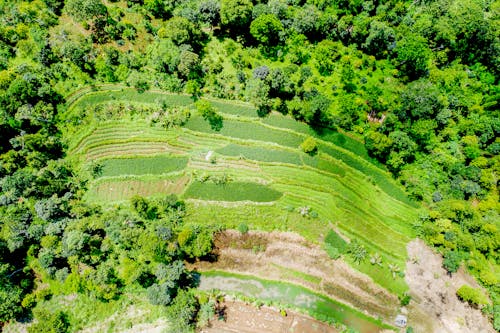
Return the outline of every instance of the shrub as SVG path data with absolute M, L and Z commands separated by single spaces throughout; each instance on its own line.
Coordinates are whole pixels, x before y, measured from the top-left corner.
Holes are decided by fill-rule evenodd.
M 189 329 L 193 323 L 194 319 L 199 307 L 198 301 L 191 291 L 180 290 L 178 294 L 175 298 L 172 304 L 168 309 L 168 316 L 172 323 L 173 323 L 172 332 L 184 332 L 189 331 Z
M 443 268 L 445 268 L 451 275 L 451 273 L 455 273 L 458 269 L 460 265 L 461 259 L 461 257 L 459 253 L 455 251 L 449 251 L 445 253 L 443 263 Z
M 463 301 L 467 302 L 473 306 L 477 307 L 481 307 L 488 304 L 488 300 L 484 294 L 478 289 L 473 288 L 467 285 L 462 285 L 456 292 L 458 297 Z
M 28 333 L 62 333 L 69 332 L 69 328 L 70 324 L 66 314 L 64 312 L 60 311 L 53 313 L 46 310 L 38 310 L 34 312 L 36 320 L 36 323 L 28 327 Z
M 306 153 L 310 155 L 314 155 L 317 151 L 318 147 L 317 148 L 317 143 L 315 139 L 311 137 L 307 137 L 302 143 L 300 146 L 301 149 Z
M 238 230 L 239 230 L 241 234 L 246 234 L 249 230 L 249 228 L 247 224 L 246 223 L 242 223 L 238 226 Z
M 400 301 L 401 306 L 406 306 L 410 303 L 411 299 L 411 296 L 409 294 L 405 293 L 404 294 L 398 297 Z

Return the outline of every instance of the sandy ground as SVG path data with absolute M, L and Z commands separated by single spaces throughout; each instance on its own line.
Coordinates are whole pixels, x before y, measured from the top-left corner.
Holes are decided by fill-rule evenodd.
M 482 315 L 480 310 L 473 308 L 459 300 L 456 295 L 456 290 L 464 284 L 475 287 L 479 287 L 471 276 L 461 269 L 450 278 L 442 267 L 442 257 L 435 253 L 421 240 L 414 240 L 408 244 L 408 254 L 410 259 L 407 263 L 406 272 L 406 281 L 410 287 L 412 301 L 408 309 L 408 316 L 409 322 L 416 332 L 457 333 L 491 333 L 495 332 L 492 326 L 488 321 L 486 317 Z
M 251 274 L 264 278 L 276 280 L 283 280 L 302 285 L 338 300 L 376 318 L 379 317 L 391 325 L 398 311 L 399 303 L 398 298 L 376 284 L 367 276 L 354 270 L 347 264 L 341 260 L 331 260 L 325 252 L 318 246 L 309 243 L 296 234 L 275 232 L 268 233 L 258 232 L 253 232 L 243 235 L 236 231 L 227 231 L 218 235 L 215 244 L 218 250 L 218 258 L 216 262 L 198 262 L 192 268 L 203 270 L 217 269 L 246 274 Z M 298 274 L 294 274 L 289 272 L 301 272 L 312 276 L 315 280 L 305 279 Z M 266 250 L 257 252 L 252 249 L 257 245 Z
M 225 311 L 225 321 L 214 318 L 209 324 L 209 326 L 201 330 L 201 333 L 253 333 L 262 332 L 271 333 L 294 332 L 301 333 L 305 332 L 310 333 L 335 333 L 340 332 L 333 327 L 318 321 L 308 316 L 290 311 L 287 311 L 287 316 L 282 316 L 278 310 L 274 308 L 263 306 L 259 309 L 251 305 L 246 304 L 240 301 L 230 300 L 226 300 L 223 304 Z

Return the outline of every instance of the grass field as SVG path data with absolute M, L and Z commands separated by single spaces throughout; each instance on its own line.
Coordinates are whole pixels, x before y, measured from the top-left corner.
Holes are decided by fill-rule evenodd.
M 401 294 L 408 289 L 403 279 L 398 277 L 394 280 L 388 268 L 389 263 L 403 267 L 406 259 L 406 244 L 415 235 L 411 225 L 419 213 L 417 207 L 405 194 L 401 186 L 394 181 L 386 170 L 369 157 L 362 143 L 344 134 L 333 131 L 315 132 L 304 124 L 275 113 L 264 119 L 257 118 L 254 108 L 243 103 L 216 100 L 210 101 L 224 117 L 222 130 L 214 131 L 202 117 L 194 113 L 185 127 L 168 129 L 151 126 L 146 118 L 124 116 L 117 119 L 98 121 L 85 113 L 84 109 L 112 101 L 151 103 L 166 100 L 173 105 L 191 105 L 192 101 L 188 96 L 151 92 L 140 94 L 129 88 L 75 94 L 74 101 L 60 117 L 79 118 L 82 125 L 69 121 L 63 130 L 63 137 L 69 148 L 68 157 L 83 168 L 91 163 L 102 165 L 102 174 L 90 182 L 86 201 L 113 204 L 128 199 L 135 194 L 146 196 L 175 193 L 187 200 L 189 214 L 185 223 L 216 223 L 233 229 L 243 222 L 255 229 L 268 230 L 294 231 L 313 242 L 322 244 L 333 227 L 348 239 L 356 239 L 364 246 L 368 254 L 379 253 L 385 267 L 373 266 L 367 262 L 351 263 L 355 268 L 369 275 L 379 284 L 394 293 Z M 316 137 L 319 149 L 318 154 L 311 156 L 303 153 L 299 146 L 308 135 Z M 224 176 L 231 178 L 225 185 L 216 185 L 213 180 Z

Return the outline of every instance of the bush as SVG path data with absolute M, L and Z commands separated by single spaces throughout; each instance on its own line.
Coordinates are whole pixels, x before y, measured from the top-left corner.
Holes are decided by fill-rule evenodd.
M 302 143 L 300 146 L 301 149 L 306 153 L 310 155 L 314 155 L 317 151 L 318 147 L 317 148 L 317 143 L 315 139 L 311 137 L 307 137 Z
M 457 291 L 457 296 L 463 301 L 467 302 L 471 305 L 475 307 L 481 307 L 488 304 L 489 303 L 487 297 L 478 289 L 473 288 L 467 285 L 462 285 Z
M 406 306 L 410 303 L 411 299 L 411 296 L 409 294 L 405 293 L 404 294 L 398 297 L 400 301 L 401 306 Z
M 238 226 L 238 230 L 239 230 L 241 234 L 246 234 L 249 230 L 249 228 L 247 224 L 246 223 L 242 223 Z
M 39 311 L 34 311 L 36 322 L 32 325 L 28 327 L 28 333 L 62 333 L 69 332 L 70 325 L 67 316 L 64 312 L 60 311 L 53 313 L 46 310 L 37 310 Z
M 461 261 L 461 257 L 459 253 L 455 251 L 449 251 L 445 253 L 443 263 L 443 268 L 445 268 L 451 275 L 451 273 L 455 273 L 458 269 L 460 265 Z
M 188 331 L 194 321 L 195 316 L 198 310 L 199 304 L 196 298 L 192 292 L 184 290 L 180 290 L 174 301 L 168 310 L 168 316 L 171 321 L 173 325 L 172 332 L 184 332 Z
M 196 103 L 196 107 L 199 113 L 204 119 L 204 120 L 208 121 L 210 125 L 212 130 L 216 131 L 220 131 L 223 126 L 223 118 L 211 104 L 210 102 L 204 100 L 200 100 Z

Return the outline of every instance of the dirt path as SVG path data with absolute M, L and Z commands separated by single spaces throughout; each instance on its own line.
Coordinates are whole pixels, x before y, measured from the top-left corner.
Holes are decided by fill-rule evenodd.
M 258 332 L 275 333 L 293 332 L 322 333 L 338 333 L 339 331 L 333 327 L 318 321 L 308 316 L 290 311 L 288 311 L 286 316 L 282 316 L 278 310 L 274 308 L 263 306 L 259 309 L 240 301 L 230 300 L 226 300 L 223 304 L 225 311 L 225 321 L 221 321 L 216 319 L 212 320 L 207 328 L 202 329 L 200 333 L 254 333 Z
M 275 232 L 268 233 L 258 232 L 252 232 L 242 235 L 236 231 L 227 231 L 220 234 L 216 238 L 215 244 L 218 250 L 218 260 L 214 262 L 198 262 L 192 268 L 203 270 L 209 270 L 216 269 L 245 274 L 249 274 L 266 279 L 286 281 L 302 285 L 334 299 L 338 300 L 375 318 L 379 317 L 387 323 L 392 324 L 399 306 L 398 298 L 376 284 L 367 276 L 354 270 L 347 264 L 341 260 L 331 260 L 319 246 L 311 244 L 296 234 Z
M 409 259 L 406 269 L 406 280 L 410 288 L 412 299 L 409 309 L 408 319 L 416 332 L 457 333 L 495 333 L 493 327 L 482 314 L 480 310 L 475 309 L 457 299 L 456 290 L 465 283 L 474 287 L 479 287 L 472 277 L 461 269 L 450 278 L 442 267 L 442 257 L 435 253 L 421 240 L 414 240 L 408 244 Z

